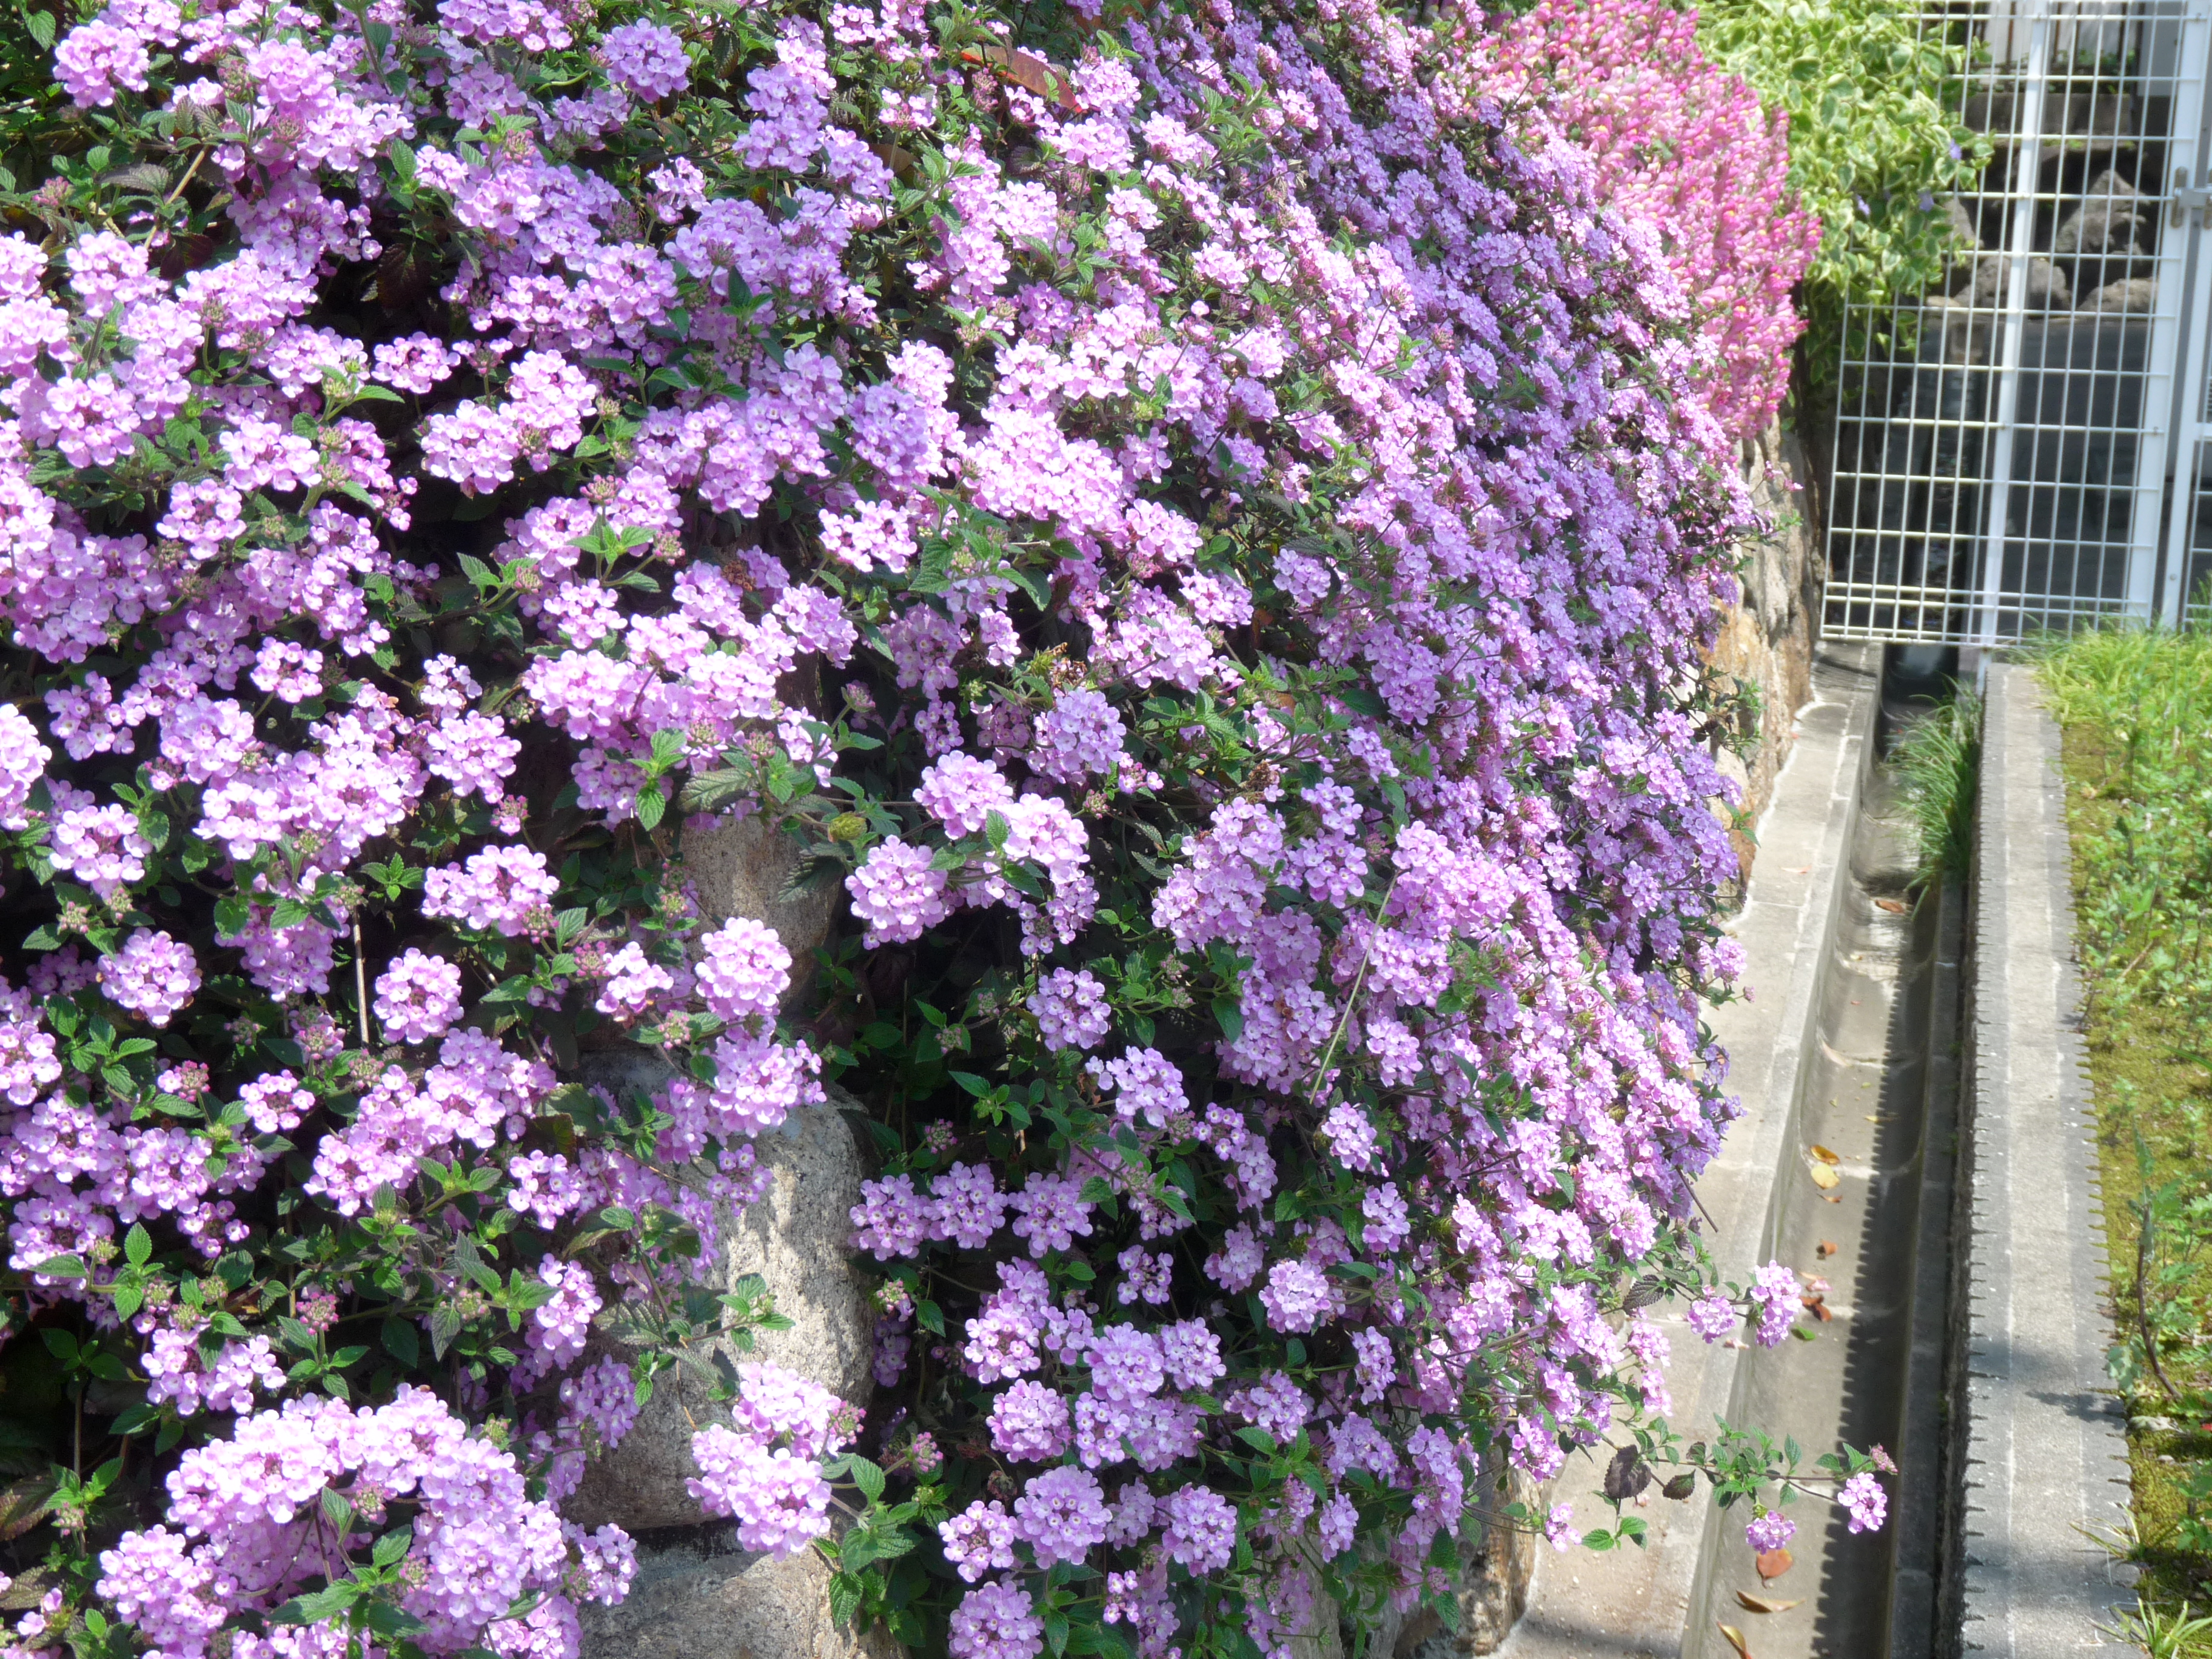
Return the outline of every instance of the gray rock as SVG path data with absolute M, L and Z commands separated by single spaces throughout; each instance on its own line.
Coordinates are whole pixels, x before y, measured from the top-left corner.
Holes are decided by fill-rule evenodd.
M 586 1607 L 581 1612 L 584 1659 L 895 1659 L 898 1646 L 880 1629 L 861 1632 L 837 1623 L 829 1613 L 829 1565 L 811 1549 L 784 1561 L 735 1550 L 726 1526 L 660 1547 L 640 1547 L 638 1577 L 627 1600 L 614 1607 Z
M 2135 234 L 2145 226 L 2145 219 L 2135 205 L 2135 192 L 2108 170 L 2100 177 L 2119 185 L 2124 193 L 2105 193 L 2093 185 L 2085 201 L 2058 224 L 2051 248 L 2054 257 L 2062 258 L 2133 255 L 2139 252 Z
M 1437 1614 L 1424 1607 L 1403 1615 L 1385 1606 L 1365 1634 L 1364 1659 L 1465 1659 L 1497 1653 L 1526 1609 L 1535 1558 L 1534 1536 L 1500 1520 L 1475 1533 L 1471 1529 L 1460 1540 L 1462 1579 L 1457 1594 L 1458 1629 L 1447 1629 Z M 1478 1477 L 1478 1486 L 1501 1510 L 1506 1503 L 1519 1502 L 1537 1511 L 1543 1507 L 1543 1491 L 1522 1474 L 1491 1465 Z M 1346 1655 L 1361 1650 L 1360 1636 L 1347 1617 L 1340 1635 L 1340 1648 Z
M 1971 286 L 1962 295 L 1977 308 L 1999 307 L 2009 302 L 2013 261 L 1997 254 L 1985 254 L 1976 258 L 1972 265 Z M 2027 260 L 2027 306 L 2031 310 L 2071 308 L 2070 290 L 2066 275 L 2046 258 L 2034 256 Z
M 2093 291 L 2078 307 L 2081 313 L 2148 313 L 2156 308 L 2157 284 L 2154 278 L 2141 277 L 2110 283 Z
M 699 1282 L 720 1292 L 749 1274 L 759 1274 L 793 1328 L 757 1336 L 754 1354 L 807 1377 L 864 1409 L 872 1394 L 874 1316 L 866 1281 L 849 1261 L 850 1207 L 859 1201 L 866 1169 L 854 1127 L 846 1116 L 857 1104 L 833 1085 L 830 1106 L 798 1114 L 756 1147 L 774 1182 L 768 1195 L 732 1221 L 725 1217 L 721 1259 L 705 1266 Z M 680 1367 L 663 1372 L 635 1426 L 611 1453 L 591 1465 L 564 1513 L 591 1528 L 612 1521 L 631 1532 L 697 1524 L 702 1518 L 684 1483 L 698 1473 L 689 1449 L 692 1433 L 728 1416 L 708 1400 L 707 1387 Z M 717 1341 L 714 1349 L 732 1364 L 742 1358 L 731 1343 Z M 612 1348 L 613 1340 L 599 1334 L 594 1341 Z
M 788 1012 L 808 988 L 815 966 L 813 951 L 825 942 L 843 890 L 832 881 L 793 898 L 781 896 L 799 861 L 801 848 L 797 842 L 755 817 L 685 834 L 680 872 L 694 882 L 703 912 L 712 924 L 732 916 L 756 918 L 774 929 L 793 959 L 792 985 L 782 1002 Z

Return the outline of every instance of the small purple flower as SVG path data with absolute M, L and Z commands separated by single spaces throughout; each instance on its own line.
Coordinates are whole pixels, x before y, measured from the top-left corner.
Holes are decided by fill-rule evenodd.
M 101 960 L 98 970 L 102 990 L 112 1003 L 142 1015 L 155 1026 L 163 1026 L 192 999 L 202 981 L 191 949 L 167 933 L 142 927 L 135 930 L 117 952 Z
M 1573 1511 L 1571 1504 L 1563 1503 L 1553 1506 L 1547 1516 L 1544 1524 L 1545 1538 L 1555 1550 L 1563 1553 L 1571 1548 L 1575 1540 L 1573 1527 Z
M 388 1040 L 404 1044 L 428 1042 L 443 1036 L 459 1017 L 461 1006 L 462 975 L 457 964 L 411 948 L 391 963 L 375 982 L 374 1012 Z
M 1714 1287 L 1691 1304 L 1685 1311 L 1685 1319 L 1693 1331 L 1706 1342 L 1711 1343 L 1732 1334 L 1740 1325 L 1742 1316 L 1734 1303 L 1717 1287 Z
M 1310 1333 L 1331 1316 L 1334 1297 L 1325 1274 L 1305 1261 L 1291 1259 L 1277 1261 L 1269 1270 L 1261 1297 L 1273 1328 L 1287 1333 Z
M 1784 1547 L 1794 1536 L 1796 1528 L 1793 1521 L 1777 1511 L 1762 1509 L 1747 1526 L 1747 1540 L 1753 1549 L 1762 1553 Z
M 1751 1299 L 1759 1310 L 1759 1322 L 1753 1338 L 1762 1347 L 1772 1347 L 1784 1340 L 1802 1308 L 1801 1287 L 1795 1272 L 1779 1262 L 1770 1262 L 1758 1270 L 1750 1292 Z
M 951 1618 L 947 1647 L 953 1659 L 1032 1659 L 1043 1650 L 1043 1626 L 1028 1592 L 1015 1586 L 990 1583 L 969 1592 Z
M 1879 1530 L 1886 1520 L 1887 1504 L 1886 1492 L 1873 1474 L 1863 1471 L 1850 1478 L 1838 1492 L 1838 1499 L 1849 1513 L 1849 1530 L 1854 1534 Z

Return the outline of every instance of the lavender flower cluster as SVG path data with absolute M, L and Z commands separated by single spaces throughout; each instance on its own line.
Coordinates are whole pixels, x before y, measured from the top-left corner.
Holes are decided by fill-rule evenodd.
M 697 1436 L 692 1495 L 750 1548 L 830 1554 L 837 1606 L 964 1659 L 1278 1650 L 1324 1607 L 1443 1595 L 1499 1459 L 1548 1479 L 1570 1450 L 1665 1412 L 1664 1337 L 1620 1310 L 1637 1279 L 1699 1286 L 1688 1188 L 1734 1112 L 1697 1012 L 1737 967 L 1712 908 L 1730 863 L 1704 659 L 1749 514 L 1659 230 L 1600 198 L 1597 173 L 1542 113 L 1496 105 L 1472 6 L 1402 15 L 1376 1 L 929 9 L 921 0 L 756 0 L 603 15 L 580 0 L 114 0 L 54 43 L 50 181 L 9 201 L 44 232 L 0 238 L 0 820 L 12 909 L 0 995 L 0 1165 L 14 1340 L 36 1321 L 94 1426 L 49 1504 L 52 1584 L 9 1659 L 85 1638 L 179 1656 L 414 1649 L 574 1659 L 580 1601 L 623 1595 L 631 1547 L 558 1514 L 681 1347 L 726 1322 L 689 1270 L 763 1183 L 753 1144 L 842 1079 L 875 1113 L 887 1163 L 852 1218 L 883 1284 L 874 1412 L 764 1364 L 739 1368 L 730 1423 Z M 685 860 L 699 836 L 746 818 L 799 839 L 805 876 L 850 898 L 802 1029 L 784 1017 L 799 963 L 762 924 L 704 915 Z M 1782 1269 L 1692 1309 L 1701 1334 L 1786 1332 L 1796 1285 Z M 662 1086 L 615 1087 L 624 1050 L 659 1059 Z

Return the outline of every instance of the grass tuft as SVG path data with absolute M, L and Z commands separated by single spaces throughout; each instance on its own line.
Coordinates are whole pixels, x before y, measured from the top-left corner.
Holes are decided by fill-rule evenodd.
M 1916 890 L 1966 878 L 1970 862 L 1981 742 L 1981 700 L 1969 690 L 1956 687 L 1928 714 L 1901 732 L 1891 746 L 1889 763 L 1900 785 L 1917 835 L 1919 862 L 1914 882 Z

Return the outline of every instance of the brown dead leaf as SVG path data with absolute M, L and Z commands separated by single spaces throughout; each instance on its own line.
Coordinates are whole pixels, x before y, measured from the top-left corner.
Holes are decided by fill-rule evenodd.
M 1086 112 L 1075 94 L 1069 75 L 1043 58 L 1020 48 L 1010 48 L 1001 43 L 987 41 L 960 52 L 962 61 L 988 66 L 1009 81 L 1076 115 Z
M 1840 1183 L 1840 1175 L 1832 1164 L 1816 1161 L 1809 1165 L 1810 1174 L 1816 1186 L 1826 1191 L 1833 1189 Z
M 1826 1307 L 1823 1297 L 1818 1294 L 1801 1297 L 1801 1304 L 1810 1315 L 1821 1322 L 1832 1322 L 1833 1316 L 1832 1311 Z
M 1755 1595 L 1742 1590 L 1738 1590 L 1735 1596 L 1739 1603 L 1747 1610 L 1762 1614 L 1773 1614 L 1785 1612 L 1801 1604 L 1802 1599 L 1776 1600 Z
M 1758 1553 L 1754 1565 L 1763 1581 L 1771 1581 L 1782 1576 L 1794 1565 L 1794 1557 L 1786 1547 Z
M 1718 1627 L 1722 1634 L 1741 1659 L 1753 1659 L 1753 1655 L 1741 1632 L 1726 1624 L 1720 1624 Z
M 1796 874 L 1809 873 L 1812 866 L 1785 866 L 1785 872 Z
M 1830 1194 L 1820 1194 L 1822 1200 L 1832 1204 L 1839 1205 L 1843 1201 L 1839 1195 Z
M 1877 908 L 1890 914 L 1902 914 L 1908 908 L 1905 901 L 1889 898 L 1878 898 L 1875 902 Z
M 1810 1149 L 1813 1156 L 1826 1164 L 1836 1164 L 1840 1163 L 1839 1155 L 1832 1150 L 1820 1144 L 1814 1144 Z
M 1832 1241 L 1821 1240 L 1816 1246 L 1816 1255 L 1823 1259 L 1837 1255 L 1839 1247 Z

